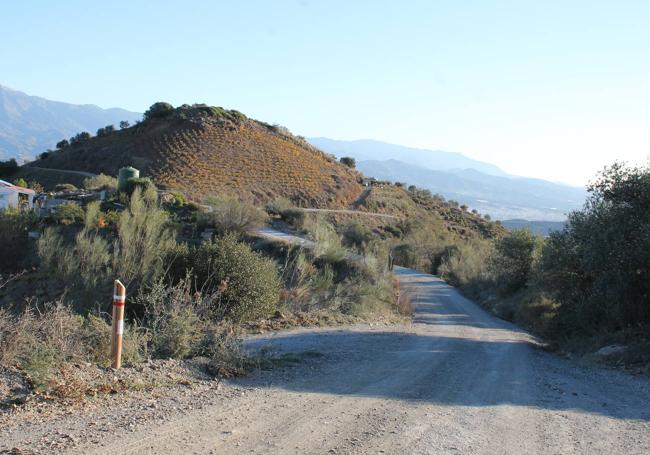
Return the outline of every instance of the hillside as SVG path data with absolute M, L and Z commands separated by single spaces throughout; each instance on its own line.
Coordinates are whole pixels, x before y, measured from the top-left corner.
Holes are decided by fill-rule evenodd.
M 309 142 L 336 156 L 351 156 L 357 160 L 357 168 L 362 172 L 382 180 L 399 181 L 425 188 L 490 215 L 497 219 L 511 219 L 544 220 L 561 222 L 566 219 L 566 213 L 581 208 L 586 196 L 585 189 L 555 183 L 543 180 L 509 175 L 490 164 L 470 159 L 461 154 L 417 149 L 374 141 L 340 141 L 322 138 L 312 138 Z
M 381 179 L 404 182 L 422 187 L 488 214 L 497 219 L 509 219 L 514 218 L 563 222 L 567 213 L 581 207 L 586 197 L 586 189 L 558 184 L 538 179 L 489 175 L 472 169 L 443 170 L 433 170 L 396 160 L 371 160 L 358 162 L 357 167 L 363 172 Z
M 393 215 L 403 220 L 407 223 L 417 223 L 423 221 L 427 223 L 433 223 L 429 229 L 434 229 L 433 225 L 440 225 L 446 230 L 463 238 L 480 238 L 489 239 L 501 236 L 506 232 L 502 226 L 483 217 L 479 214 L 465 210 L 452 202 L 446 201 L 436 196 L 432 196 L 428 190 L 414 189 L 406 189 L 395 185 L 381 184 L 367 189 L 355 204 L 355 208 L 359 210 Z
M 81 131 L 95 132 L 99 128 L 108 125 L 117 125 L 120 121 L 125 120 L 133 123 L 141 118 L 141 114 L 115 108 L 111 109 L 102 109 L 93 105 L 77 105 L 53 101 L 19 92 L 0 85 L 0 160 L 14 158 L 20 162 L 25 159 L 32 159 L 42 152 L 50 148 L 54 148 L 56 143 L 65 137 L 69 137 Z
M 299 206 L 320 207 L 346 207 L 361 194 L 360 176 L 357 172 L 342 165 L 283 128 L 250 119 L 238 112 L 200 105 L 185 106 L 153 114 L 136 126 L 79 141 L 30 164 L 37 167 L 74 170 L 115 175 L 121 166 L 131 165 L 141 170 L 141 176 L 151 177 L 159 186 L 184 192 L 191 198 L 200 199 L 212 193 L 227 193 L 243 197 L 251 196 L 256 202 L 264 202 L 279 196 L 288 198 Z

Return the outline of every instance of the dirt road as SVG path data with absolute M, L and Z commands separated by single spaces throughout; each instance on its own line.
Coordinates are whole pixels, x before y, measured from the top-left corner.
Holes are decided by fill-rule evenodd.
M 74 416 L 64 416 L 48 425 L 50 434 L 64 431 L 73 442 L 65 452 L 89 454 L 94 453 L 391 453 L 510 454 L 650 454 L 650 381 L 617 371 L 585 368 L 538 349 L 532 336 L 503 321 L 492 317 L 435 277 L 400 268 L 395 271 L 417 305 L 414 324 L 398 326 L 358 326 L 342 329 L 307 329 L 253 337 L 248 343 L 254 350 L 265 346 L 279 352 L 323 354 L 296 366 L 259 372 L 247 378 L 154 399 L 144 394 L 141 402 L 132 400 L 107 416 L 92 410 Z M 17 445 L 27 437 L 42 438 L 43 426 L 25 424 L 0 433 L 7 443 Z M 108 430 L 100 429 L 113 420 Z

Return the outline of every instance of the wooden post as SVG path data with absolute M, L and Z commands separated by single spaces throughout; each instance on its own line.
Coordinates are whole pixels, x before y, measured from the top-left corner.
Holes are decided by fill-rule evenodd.
M 112 367 L 118 370 L 121 366 L 122 338 L 124 327 L 124 308 L 126 299 L 125 295 L 126 291 L 125 287 L 119 280 L 115 280 L 114 286 L 113 305 L 112 320 L 111 343 L 111 349 Z

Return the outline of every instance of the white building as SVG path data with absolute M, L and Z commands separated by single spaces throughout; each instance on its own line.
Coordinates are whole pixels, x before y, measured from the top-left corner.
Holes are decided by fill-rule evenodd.
M 0 210 L 12 207 L 26 207 L 31 209 L 33 206 L 33 202 L 35 194 L 34 190 L 16 186 L 6 181 L 0 180 Z

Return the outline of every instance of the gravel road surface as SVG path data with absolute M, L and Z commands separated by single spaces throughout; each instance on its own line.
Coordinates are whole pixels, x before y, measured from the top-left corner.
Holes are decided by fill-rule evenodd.
M 393 326 L 360 325 L 342 329 L 308 329 L 254 336 L 246 342 L 252 350 L 264 347 L 282 353 L 311 353 L 308 360 L 291 367 L 260 371 L 247 378 L 198 387 L 154 398 L 144 393 L 111 410 L 105 407 L 61 415 L 41 424 L 17 423 L 0 430 L 0 439 L 10 446 L 31 446 L 49 436 L 64 434 L 68 443 L 62 442 L 65 453 L 214 453 L 290 453 L 543 454 L 650 454 L 650 380 L 613 370 L 581 367 L 570 361 L 541 350 L 532 335 L 490 315 L 435 277 L 396 267 L 403 289 L 412 294 L 416 310 L 413 324 Z M 323 357 L 312 358 L 317 351 Z

